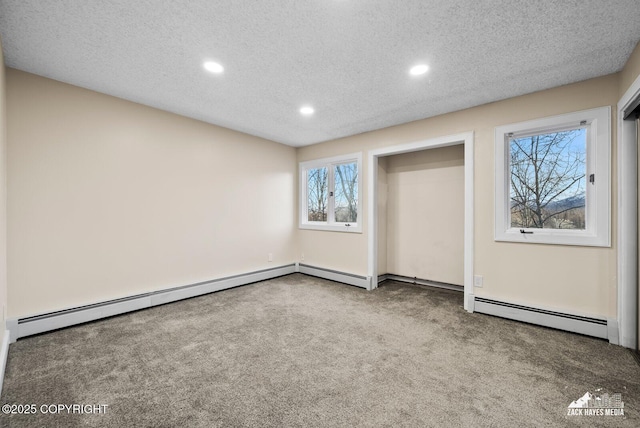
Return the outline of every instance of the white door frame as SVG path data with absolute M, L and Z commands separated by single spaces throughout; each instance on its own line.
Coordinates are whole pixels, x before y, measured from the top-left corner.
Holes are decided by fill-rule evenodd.
M 378 254 L 378 214 L 377 210 L 378 188 L 378 157 L 457 145 L 464 145 L 464 184 L 465 191 L 464 236 L 464 309 L 473 312 L 473 283 L 474 251 L 474 139 L 473 132 L 457 134 L 373 150 L 368 152 L 368 275 L 371 279 L 371 289 L 377 288 L 378 284 L 377 260 Z
M 635 349 L 637 336 L 638 286 L 638 196 L 638 158 L 637 125 L 636 120 L 624 120 L 625 113 L 640 97 L 640 75 L 618 102 L 617 115 L 618 155 L 617 159 L 618 173 L 618 197 L 617 206 L 618 210 L 617 281 L 617 314 L 619 345 Z

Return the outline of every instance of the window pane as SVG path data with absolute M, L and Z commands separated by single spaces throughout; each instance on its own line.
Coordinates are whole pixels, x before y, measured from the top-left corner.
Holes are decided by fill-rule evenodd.
M 335 165 L 334 170 L 335 190 L 334 194 L 335 208 L 335 221 L 341 223 L 357 223 L 358 193 L 358 179 L 357 162 Z
M 309 169 L 307 172 L 307 193 L 308 221 L 327 222 L 328 191 L 328 169 L 324 167 L 322 168 Z
M 511 228 L 585 229 L 586 167 L 586 128 L 579 128 L 560 132 L 548 133 L 519 138 L 509 139 L 510 159 L 510 180 Z

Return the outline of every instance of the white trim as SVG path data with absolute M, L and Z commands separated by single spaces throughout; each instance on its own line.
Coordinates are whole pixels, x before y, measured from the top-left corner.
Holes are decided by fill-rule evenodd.
M 299 229 L 308 230 L 331 231 L 335 232 L 358 233 L 362 233 L 362 222 L 358 222 L 356 226 L 349 226 L 338 224 L 339 225 L 334 225 L 323 223 L 306 222 L 308 223 L 299 223 Z
M 608 324 L 608 320 L 601 318 L 568 313 L 564 311 L 560 312 L 551 311 L 543 308 L 537 308 L 529 305 L 525 306 L 497 300 L 477 297 L 474 300 L 474 308 L 475 312 L 482 313 L 543 326 L 554 328 L 561 330 L 607 339 L 609 335 L 610 328 Z
M 371 290 L 371 277 L 366 277 L 348 273 L 322 268 L 303 264 L 299 264 L 299 272 L 306 275 L 317 277 L 333 281 L 347 284 Z
M 464 165 L 465 171 L 465 221 L 464 244 L 464 302 L 468 304 L 463 308 L 470 312 L 474 312 L 474 306 L 467 303 L 474 295 L 474 238 L 474 218 L 475 212 L 474 201 L 474 136 L 472 132 L 465 135 L 464 145 L 465 155 Z
M 8 354 L 10 342 L 10 334 L 9 330 L 5 330 L 3 339 L 2 344 L 0 348 L 0 394 L 2 391 L 3 384 Z
M 362 152 L 307 161 L 299 162 L 299 217 L 298 226 L 300 229 L 344 232 L 353 233 L 362 233 L 363 214 L 362 197 Z M 307 193 L 307 178 L 306 171 L 310 169 L 321 167 L 330 167 L 337 164 L 353 162 L 354 160 L 357 164 L 358 171 L 358 218 L 356 223 L 349 225 L 333 221 L 334 211 L 334 199 L 330 197 L 327 204 L 328 222 L 312 222 L 308 221 L 307 209 L 308 210 L 306 197 Z M 334 189 L 334 183 L 333 172 L 329 172 L 329 189 Z
M 7 319 L 5 323 L 7 331 L 9 331 L 9 339 L 10 343 L 12 343 L 16 342 L 17 338 L 18 328 L 18 319 L 14 318 L 15 319 Z
M 377 175 L 379 157 L 463 144 L 464 150 L 465 198 L 464 253 L 464 308 L 471 313 L 473 309 L 469 304 L 469 296 L 473 296 L 474 241 L 474 132 L 467 132 L 399 145 L 372 150 L 368 152 L 368 226 L 368 275 L 372 278 L 371 286 L 377 289 L 377 251 L 378 239 L 377 232 L 378 228 L 377 199 Z
M 619 335 L 618 324 L 617 319 L 613 318 L 607 318 L 608 338 L 609 343 L 616 345 L 619 345 Z
M 235 287 L 287 275 L 295 272 L 295 264 L 288 265 L 214 280 L 130 297 L 107 302 L 101 302 L 87 306 L 20 318 L 7 319 L 7 326 L 10 330 L 10 342 L 14 342 L 20 338 L 108 317 L 202 295 Z
M 638 205 L 637 200 L 638 182 L 637 161 L 638 157 L 637 136 L 637 125 L 635 120 L 624 120 L 624 113 L 631 104 L 640 97 L 640 77 L 639 75 L 617 104 L 618 146 L 617 150 L 618 182 L 618 204 L 617 289 L 617 313 L 619 344 L 625 347 L 635 349 L 637 345 L 638 328 L 637 324 L 638 300 L 638 248 L 637 244 L 638 236 Z
M 496 241 L 606 247 L 611 247 L 611 173 L 610 169 L 611 149 L 611 106 L 597 108 L 495 127 L 495 219 L 494 236 Z M 510 192 L 508 134 L 516 134 L 529 135 L 582 126 L 581 121 L 586 121 L 587 136 L 587 176 L 595 173 L 595 185 L 587 183 L 586 190 L 586 230 L 532 229 L 526 229 L 528 233 L 521 233 L 522 228 L 510 227 Z
M 475 312 L 475 297 L 472 293 L 471 295 L 467 296 L 467 310 L 470 312 Z

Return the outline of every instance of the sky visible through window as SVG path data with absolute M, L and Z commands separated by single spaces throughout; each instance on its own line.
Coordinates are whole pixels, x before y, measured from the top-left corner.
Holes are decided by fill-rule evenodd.
M 523 137 L 517 137 L 509 139 L 510 159 L 510 172 L 511 228 L 585 229 L 586 169 L 586 161 L 587 133 L 586 128 L 581 127 L 563 131 Z
M 325 167 L 312 168 L 307 171 L 307 221 L 316 222 L 323 222 L 332 221 L 329 217 L 329 200 L 333 201 L 333 221 L 340 223 L 357 223 L 359 190 L 358 185 L 358 165 L 356 161 L 333 165 L 329 168 Z M 333 187 L 329 188 L 332 182 Z
M 327 222 L 328 194 L 328 171 L 326 167 L 322 167 L 318 168 L 309 169 L 307 173 L 307 204 L 308 210 L 307 220 L 317 222 Z
M 335 166 L 335 221 L 343 223 L 353 223 L 357 222 L 358 192 L 358 179 L 357 163 L 354 162 Z

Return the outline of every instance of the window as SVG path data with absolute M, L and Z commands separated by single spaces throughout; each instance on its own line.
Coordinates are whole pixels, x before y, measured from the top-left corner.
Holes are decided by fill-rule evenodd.
M 502 241 L 594 246 L 610 246 L 610 107 L 605 107 L 563 115 L 497 127 L 495 133 L 496 168 L 495 173 L 495 240 Z
M 352 232 L 362 232 L 360 189 L 361 185 L 361 153 L 350 155 L 304 162 L 300 163 L 300 228 Z

